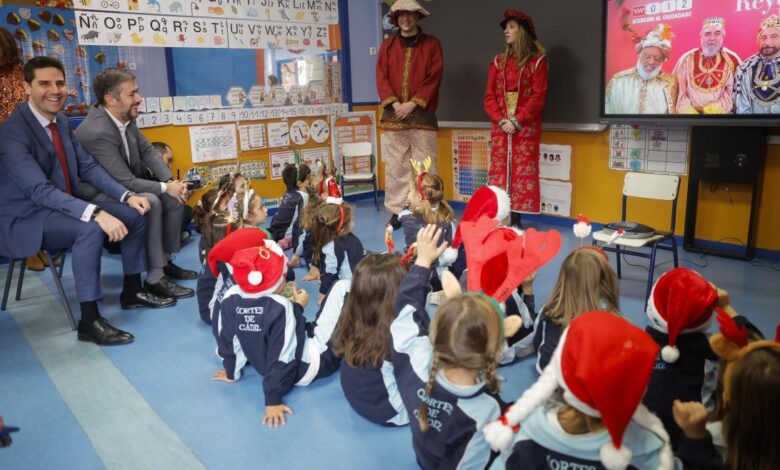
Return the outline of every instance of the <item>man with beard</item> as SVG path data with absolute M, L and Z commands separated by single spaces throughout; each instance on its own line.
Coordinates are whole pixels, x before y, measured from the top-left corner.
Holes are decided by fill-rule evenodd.
M 396 0 L 390 9 L 391 22 L 398 27 L 398 32 L 387 38 L 381 45 L 377 60 L 376 75 L 378 95 L 384 108 L 379 122 L 387 143 L 385 157 L 385 207 L 393 214 L 389 222 L 395 230 L 402 227 L 397 214 L 404 208 L 412 180 L 411 160 L 422 162 L 430 156 L 432 162 L 429 172 L 437 174 L 437 137 L 438 123 L 435 113 L 439 99 L 439 89 L 442 80 L 443 60 L 441 45 L 438 39 L 422 31 L 418 24 L 419 20 L 430 15 L 416 0 Z
M 176 299 L 194 296 L 194 290 L 177 285 L 172 279 L 196 279 L 197 272 L 180 268 L 171 261 L 171 254 L 179 251 L 181 247 L 181 231 L 187 185 L 173 179 L 172 173 L 160 156 L 158 151 L 139 130 L 135 120 L 142 99 L 134 76 L 127 72 L 111 68 L 98 73 L 94 81 L 94 89 L 99 105 L 91 108 L 85 120 L 75 132 L 84 147 L 108 173 L 128 190 L 147 198 L 151 205 L 148 217 L 147 261 L 148 269 L 144 290 L 160 298 Z M 104 200 L 109 197 L 87 184 L 80 184 L 78 188 L 80 194 L 93 201 Z M 122 308 L 132 308 L 152 305 L 122 300 Z M 155 179 L 149 179 L 146 168 L 151 171 Z
M 671 46 L 671 30 L 669 26 L 660 24 L 648 33 L 647 37 L 637 44 L 636 50 L 639 57 L 635 67 L 616 73 L 607 85 L 605 108 L 606 114 L 667 114 L 674 110 L 677 94 L 675 77 L 661 70 L 663 63 L 668 59 Z
M 760 48 L 759 52 L 746 59 L 737 69 L 735 77 L 735 106 L 737 114 L 780 114 L 780 16 L 772 15 L 761 23 L 757 41 Z
M 688 52 L 679 59 L 673 71 L 679 88 L 676 109 L 677 114 L 726 114 L 731 112 L 733 105 L 734 72 L 740 61 L 737 55 L 723 46 L 725 31 L 725 19 L 718 17 L 711 17 L 704 20 L 700 34 L 701 47 Z

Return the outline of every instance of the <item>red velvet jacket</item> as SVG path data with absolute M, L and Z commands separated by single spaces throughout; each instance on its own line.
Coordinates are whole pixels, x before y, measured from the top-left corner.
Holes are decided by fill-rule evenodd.
M 396 34 L 383 41 L 378 56 L 376 73 L 377 79 L 377 87 L 382 106 L 386 107 L 396 102 L 402 103 L 412 101 L 417 104 L 418 109 L 433 113 L 437 110 L 439 95 L 439 88 L 442 80 L 443 60 L 441 45 L 438 39 L 424 33 L 420 30 L 416 40 L 411 47 L 406 47 L 400 34 Z M 419 127 L 411 125 L 409 127 Z

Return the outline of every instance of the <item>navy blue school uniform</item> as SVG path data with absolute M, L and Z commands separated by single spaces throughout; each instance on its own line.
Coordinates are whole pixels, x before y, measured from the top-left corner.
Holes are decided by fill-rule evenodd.
M 286 238 L 291 238 L 293 247 L 297 246 L 300 233 L 300 215 L 302 214 L 305 203 L 304 198 L 301 192 L 297 190 L 288 190 L 282 197 L 277 213 L 273 218 L 270 227 L 270 231 L 275 241 L 277 242 Z
M 385 426 L 399 426 L 408 424 L 409 420 L 407 411 L 403 404 L 395 379 L 392 362 L 387 358 L 379 368 L 368 365 L 360 367 L 352 367 L 344 361 L 341 365 L 340 382 L 347 401 L 357 413 L 366 419 L 374 423 Z M 335 283 L 323 304 L 322 313 L 316 322 L 320 327 L 332 322 L 324 321 L 320 318 L 334 318 L 332 311 L 339 309 L 339 315 L 348 297 L 351 286 L 351 280 L 341 280 Z
M 504 405 L 497 394 L 489 390 L 483 381 L 468 387 L 455 385 L 448 381 L 441 370 L 437 375 L 429 397 L 424 397 L 424 392 L 429 376 L 433 355 L 432 346 L 428 337 L 429 321 L 425 306 L 426 297 L 430 290 L 431 270 L 414 265 L 400 285 L 397 303 L 397 315 L 391 326 L 392 346 L 392 358 L 397 383 L 405 408 L 417 416 L 422 398 L 428 403 L 428 430 L 423 433 L 416 418 L 410 418 L 410 424 L 417 463 L 424 469 L 441 468 L 487 468 L 497 454 L 491 450 L 481 431 L 485 424 L 498 418 Z
M 221 304 L 225 294 L 228 290 L 236 284 L 232 274 L 232 268 L 228 263 L 217 262 L 218 271 L 212 296 L 208 303 L 210 319 L 210 323 L 212 327 L 212 333 L 215 339 L 219 341 L 219 335 L 221 316 Z
M 679 333 L 676 344 L 681 354 L 676 362 L 668 363 L 663 360 L 659 352 L 643 403 L 660 418 L 669 434 L 671 446 L 677 450 L 683 432 L 675 423 L 672 412 L 673 400 L 701 402 L 707 404 L 711 399 L 717 384 L 718 358 L 711 349 L 707 335 L 703 332 Z M 668 334 L 660 332 L 648 326 L 645 330 L 661 347 L 668 345 Z
M 196 294 L 199 314 L 202 321 L 207 324 L 211 325 L 211 310 L 210 306 L 217 281 L 217 277 L 214 276 L 209 267 L 208 264 L 204 264 L 202 267 L 197 279 L 196 288 Z
M 465 245 L 461 243 L 461 245 L 457 248 L 458 252 L 456 259 L 453 263 L 449 268 L 449 269 L 455 277 L 457 279 L 461 279 L 462 274 L 466 271 L 467 267 L 465 248 Z
M 520 423 L 520 430 L 515 436 L 511 454 L 502 453 L 492 468 L 524 469 L 604 469 L 599 453 L 602 446 L 612 441 L 606 428 L 599 432 L 581 435 L 572 435 L 565 432 L 560 426 L 557 416 L 558 409 L 539 406 Z M 660 452 L 664 445 L 663 439 L 650 429 L 642 426 L 635 421 L 631 421 L 625 431 L 622 444 L 632 451 L 632 460 L 627 468 L 639 470 L 660 468 Z
M 319 263 L 320 277 L 320 287 L 319 292 L 326 295 L 335 282 L 340 279 L 351 279 L 356 266 L 365 255 L 365 251 L 361 242 L 354 234 L 350 232 L 333 240 L 322 247 Z
M 683 434 L 681 434 L 678 445 L 679 446 L 675 454 L 683 464 L 686 470 L 726 470 L 727 468 L 722 456 L 714 445 L 712 436 L 708 434 L 703 439 L 690 439 Z M 755 437 L 760 439 L 760 436 Z
M 303 307 L 278 294 L 252 294 L 241 291 L 239 284 L 226 290 L 220 306 L 218 349 L 228 378 L 236 380 L 241 377 L 243 369 L 248 361 L 263 377 L 263 387 L 266 406 L 280 405 L 283 397 L 293 385 L 306 386 L 314 380 L 331 374 L 336 369 L 328 356 L 328 347 L 315 335 L 310 338 L 307 334 L 307 326 L 303 313 Z
M 521 317 L 523 321 L 522 326 L 513 336 L 506 338 L 507 344 L 507 348 L 502 355 L 499 363 L 504 364 L 512 362 L 518 357 L 524 357 L 530 354 L 534 351 L 534 346 L 536 319 L 538 315 L 535 312 L 535 296 L 522 294 L 519 287 L 505 302 L 505 316 L 517 315 Z
M 403 210 L 399 213 L 399 220 L 402 226 L 404 235 L 405 245 L 404 252 L 408 251 L 409 247 L 416 242 L 417 233 L 428 224 L 420 217 L 407 208 Z M 448 246 L 451 246 L 455 230 L 455 226 L 453 222 L 442 222 L 438 224 L 442 231 L 442 239 L 448 242 Z
M 537 318 L 534 336 L 534 347 L 537 352 L 536 370 L 540 375 L 551 359 L 554 351 L 558 344 L 563 331 L 564 327 L 555 323 L 548 317 L 540 313 Z

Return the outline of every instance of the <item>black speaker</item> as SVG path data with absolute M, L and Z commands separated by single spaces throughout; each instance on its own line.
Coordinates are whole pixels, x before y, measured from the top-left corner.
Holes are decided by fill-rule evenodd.
M 712 182 L 755 184 L 758 180 L 764 156 L 764 150 L 766 142 L 766 128 L 736 127 L 693 127 L 691 133 L 691 179 Z

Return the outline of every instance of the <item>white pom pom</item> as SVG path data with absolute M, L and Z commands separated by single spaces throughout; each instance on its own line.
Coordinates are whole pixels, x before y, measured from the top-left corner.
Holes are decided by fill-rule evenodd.
M 631 462 L 632 456 L 632 452 L 625 446 L 621 446 L 620 449 L 615 448 L 612 442 L 609 442 L 600 448 L 600 458 L 603 465 L 609 470 L 622 470 L 628 467 Z
M 439 265 L 443 267 L 452 265 L 456 261 L 458 254 L 458 250 L 450 247 L 449 247 L 444 250 L 444 252 L 438 257 Z
M 591 225 L 587 224 L 583 222 L 578 222 L 573 225 L 573 229 L 574 235 L 578 238 L 584 238 L 588 237 L 591 233 Z
M 503 424 L 499 421 L 493 421 L 483 426 L 483 434 L 493 450 L 502 452 L 508 450 L 514 438 L 514 433 L 511 427 Z
M 679 358 L 680 354 L 679 349 L 675 346 L 666 345 L 662 348 L 661 353 L 662 359 L 667 363 L 672 363 L 676 362 Z
M 262 282 L 263 278 L 262 273 L 259 271 L 251 271 L 248 276 L 248 281 L 251 285 L 256 286 L 260 284 Z

